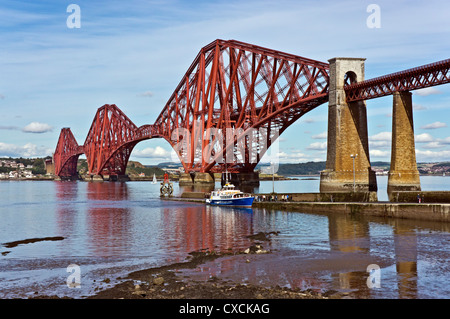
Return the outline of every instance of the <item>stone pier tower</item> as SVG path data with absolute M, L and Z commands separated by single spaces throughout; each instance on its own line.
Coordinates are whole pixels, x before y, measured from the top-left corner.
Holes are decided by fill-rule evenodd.
M 395 92 L 393 95 L 393 111 L 392 134 L 391 164 L 388 179 L 388 193 L 396 191 L 421 191 L 420 178 L 416 162 L 414 134 L 413 121 L 412 94 L 406 90 L 402 92 Z
M 320 173 L 320 192 L 377 191 L 376 177 L 374 172 L 371 168 L 368 143 L 367 118 L 365 101 L 347 103 L 344 88 L 344 82 L 352 83 L 364 80 L 364 58 L 334 58 L 329 60 L 330 66 L 328 124 L 328 137 L 326 169 Z

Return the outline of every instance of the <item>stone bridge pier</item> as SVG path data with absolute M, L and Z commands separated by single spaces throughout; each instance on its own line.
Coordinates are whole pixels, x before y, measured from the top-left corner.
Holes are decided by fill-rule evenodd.
M 420 178 L 416 162 L 413 120 L 412 94 L 406 90 L 402 92 L 395 92 L 393 95 L 393 111 L 392 134 L 391 164 L 388 179 L 388 193 L 396 191 L 421 191 Z
M 344 87 L 345 83 L 352 83 L 364 80 L 364 58 L 334 58 L 329 60 L 330 66 L 328 124 L 328 139 L 326 169 L 320 173 L 320 192 L 377 191 L 377 184 L 375 172 L 371 168 L 369 152 L 366 107 L 365 101 L 359 101 L 347 103 Z M 391 165 L 388 180 L 388 193 L 403 191 L 420 191 L 420 179 L 416 161 L 414 136 L 413 113 L 411 93 L 407 91 L 393 92 L 392 142 L 391 147 Z
M 344 88 L 345 81 L 352 83 L 364 80 L 364 58 L 334 58 L 329 61 L 330 67 L 328 118 L 328 130 L 327 153 L 326 169 L 320 173 L 320 192 L 378 191 L 375 172 L 371 168 L 369 153 L 367 123 L 366 102 L 362 101 L 347 103 Z

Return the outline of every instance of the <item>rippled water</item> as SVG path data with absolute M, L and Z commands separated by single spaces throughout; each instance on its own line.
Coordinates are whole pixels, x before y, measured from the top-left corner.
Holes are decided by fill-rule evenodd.
M 29 243 L 10 248 L 0 245 L 0 298 L 26 298 L 37 293 L 41 294 L 80 297 L 93 294 L 96 288 L 114 284 L 117 277 L 125 275 L 131 271 L 185 260 L 189 252 L 204 249 L 224 251 L 236 251 L 246 249 L 253 242 L 246 236 L 260 232 L 278 231 L 280 235 L 272 237 L 269 248 L 275 252 L 263 258 L 273 258 L 273 263 L 229 264 L 225 258 L 214 265 L 222 274 L 231 278 L 237 273 L 244 274 L 249 281 L 286 286 L 319 289 L 330 289 L 360 292 L 360 297 L 381 298 L 450 298 L 448 274 L 449 269 L 450 241 L 448 223 L 435 223 L 388 219 L 356 218 L 340 215 L 323 215 L 294 212 L 269 211 L 262 209 L 240 209 L 211 207 L 196 203 L 159 200 L 159 186 L 148 182 L 104 183 L 36 181 L 0 181 L 0 244 L 26 239 L 63 236 L 64 240 Z M 318 180 L 275 181 L 275 190 L 279 192 L 318 192 Z M 369 274 L 366 269 L 370 262 L 381 266 L 381 288 L 368 289 L 366 281 Z M 67 267 L 72 264 L 79 265 L 81 272 L 81 289 L 67 288 L 66 281 L 68 276 Z M 446 189 L 450 178 L 431 177 L 422 181 L 422 189 Z M 271 181 L 263 181 L 256 191 L 271 192 L 273 186 Z M 382 177 L 378 183 L 382 193 L 384 181 Z M 109 284 L 101 282 L 107 278 L 113 280 Z M 184 191 L 175 184 L 175 192 Z

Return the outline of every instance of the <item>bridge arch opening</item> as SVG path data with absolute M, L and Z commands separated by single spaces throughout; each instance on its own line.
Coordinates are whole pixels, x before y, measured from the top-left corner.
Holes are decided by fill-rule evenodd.
M 356 73 L 352 71 L 349 71 L 345 73 L 344 80 L 344 86 L 350 85 L 356 83 L 357 83 L 357 77 Z
M 173 150 L 169 142 L 164 139 L 152 138 L 148 139 L 145 139 L 138 142 L 131 151 L 129 161 L 138 162 L 145 166 L 156 166 L 162 163 L 170 163 L 170 165 L 182 166 L 182 164 L 178 157 L 175 155 Z

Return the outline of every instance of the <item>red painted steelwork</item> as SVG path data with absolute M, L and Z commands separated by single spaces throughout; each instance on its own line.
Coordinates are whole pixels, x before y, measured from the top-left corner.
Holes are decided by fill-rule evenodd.
M 274 140 L 273 135 L 267 138 L 267 146 L 263 149 L 256 145 L 245 145 L 246 155 L 250 148 L 258 149 L 256 158 L 252 162 L 239 156 L 235 149 L 235 139 L 226 139 L 225 133 L 227 129 L 241 132 L 241 136 L 245 135 L 250 128 L 263 128 L 268 132 L 276 132 L 280 134 L 297 119 L 309 111 L 328 100 L 328 64 L 313 60 L 236 41 L 217 40 L 201 49 L 154 124 L 161 129 L 160 134 L 175 148 L 185 171 L 198 171 L 202 172 L 225 171 L 225 161 L 229 172 L 241 172 L 252 171 Z M 189 149 L 176 149 L 180 142 L 179 136 L 169 139 L 174 129 L 183 129 L 189 132 Z M 223 131 L 221 138 L 201 138 L 205 132 L 210 132 L 214 129 Z M 232 149 L 233 159 L 226 158 L 228 149 Z M 220 157 L 223 163 L 217 163 Z
M 344 87 L 346 94 L 347 102 L 351 102 L 355 101 L 364 100 L 380 97 L 392 94 L 399 91 L 409 91 L 444 84 L 450 82 L 450 59 L 449 59 L 395 73 L 375 78 L 348 85 Z
M 84 151 L 86 155 L 89 169 L 89 174 L 104 175 L 125 175 L 126 168 L 131 151 L 138 142 L 151 137 L 151 125 L 146 125 L 139 128 L 115 105 L 106 104 L 98 109 L 84 144 Z
M 153 125 L 136 126 L 116 105 L 104 105 L 98 109 L 83 146 L 78 145 L 69 129 L 62 130 L 54 156 L 56 174 L 62 176 L 73 176 L 76 172 L 76 162 L 80 154 L 86 154 L 90 174 L 103 175 L 124 175 L 131 151 L 138 142 L 152 138 L 164 138 L 174 149 L 186 171 L 213 172 L 251 172 L 280 134 L 300 117 L 316 107 L 328 101 L 329 75 L 329 64 L 233 40 L 217 40 L 202 48 L 171 96 Z M 450 59 L 440 62 L 345 86 L 348 102 L 383 96 L 398 91 L 418 89 L 449 82 Z M 257 131 L 256 138 L 249 138 L 249 133 Z
M 79 155 L 84 153 L 83 147 L 78 145 L 78 144 L 70 129 L 71 128 L 63 128 L 61 131 L 56 148 L 54 155 L 55 175 L 63 177 L 71 177 L 77 175 L 77 163 Z

